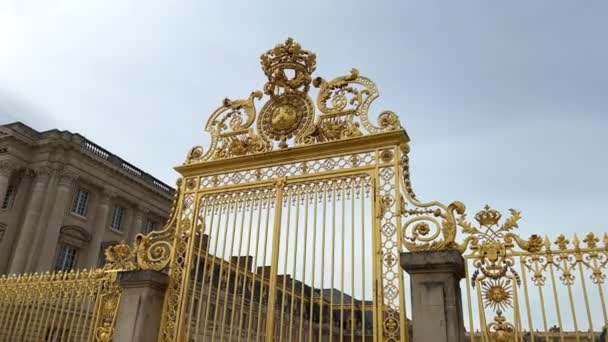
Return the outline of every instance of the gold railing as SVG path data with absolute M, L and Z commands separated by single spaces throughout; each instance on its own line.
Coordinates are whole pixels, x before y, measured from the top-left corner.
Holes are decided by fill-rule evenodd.
M 471 223 L 466 217 L 464 205 L 454 201 L 451 211 L 434 202 L 426 207 L 438 206 L 439 210 L 405 210 L 404 247 L 413 251 L 451 249 L 459 250 L 464 255 L 466 279 L 462 282 L 466 297 L 464 305 L 468 308 L 465 317 L 468 321 L 466 327 L 470 341 L 596 341 L 608 323 L 608 311 L 606 305 L 605 286 L 606 272 L 608 268 L 608 234 L 601 238 L 592 233 L 587 233 L 581 241 L 575 234 L 570 241 L 563 234 L 554 239 L 534 234 L 525 239 L 515 232 L 522 214 L 510 208 L 510 216 L 501 224 L 501 213 L 487 206 L 475 215 L 476 224 Z
M 65 272 L 0 276 L 0 341 L 96 341 L 103 342 L 111 340 L 121 291 L 116 284 L 116 272 L 97 269 Z
M 480 329 L 480 341 L 595 341 L 608 322 L 604 284 L 608 259 L 607 248 L 608 236 L 603 236 L 602 243 L 594 233 L 588 233 L 582 241 L 575 235 L 570 241 L 561 234 L 554 240 L 536 237 L 528 241 L 537 240 L 535 244 L 520 245 L 508 236 L 502 236 L 499 232 L 494 239 L 474 244 L 465 256 L 467 263 L 467 298 L 469 331 L 475 331 L 476 324 Z M 475 340 L 471 334 L 471 341 Z

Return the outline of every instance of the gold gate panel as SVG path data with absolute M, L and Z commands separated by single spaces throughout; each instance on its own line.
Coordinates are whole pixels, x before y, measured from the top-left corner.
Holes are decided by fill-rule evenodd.
M 164 230 L 140 237 L 136 247 L 138 264 L 170 273 L 159 341 L 406 341 L 408 333 L 405 297 L 405 279 L 398 262 L 401 249 L 401 209 L 404 205 L 401 183 L 410 188 L 407 173 L 407 136 L 394 113 L 388 111 L 380 113 L 377 126 L 368 119 L 368 108 L 379 95 L 375 84 L 354 69 L 349 74 L 330 81 L 312 77 L 316 64 L 316 56 L 290 39 L 262 55 L 261 64 L 268 81 L 262 91 L 253 91 L 247 99 L 225 101 L 211 116 L 205 128 L 211 135 L 210 148 L 195 147 L 189 153 L 185 164 L 176 168 L 182 174 L 172 218 Z M 311 84 L 319 89 L 316 104 L 308 94 Z M 265 96 L 267 100 L 258 113 L 256 102 Z

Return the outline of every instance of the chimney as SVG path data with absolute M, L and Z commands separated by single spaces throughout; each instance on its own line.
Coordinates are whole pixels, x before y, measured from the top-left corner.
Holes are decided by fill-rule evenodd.
M 270 278 L 271 266 L 259 266 L 261 267 L 257 267 L 257 272 L 255 272 L 259 275 L 261 275 L 263 274 L 265 278 Z
M 252 271 L 253 263 L 253 256 L 232 256 L 230 260 L 233 265 L 238 265 L 236 266 L 240 268 L 244 268 L 248 271 Z

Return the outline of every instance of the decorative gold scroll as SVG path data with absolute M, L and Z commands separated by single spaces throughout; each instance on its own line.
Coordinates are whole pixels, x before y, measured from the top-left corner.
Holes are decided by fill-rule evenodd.
M 213 112 L 206 125 L 206 130 L 211 136 L 210 148 L 205 152 L 201 146 L 193 147 L 188 154 L 186 164 L 258 154 L 278 149 L 352 138 L 367 134 L 374 134 L 401 129 L 398 117 L 395 113 L 388 111 L 379 114 L 377 126 L 371 123 L 368 114 L 369 106 L 380 95 L 373 81 L 360 75 L 358 70 L 352 69 L 350 74 L 327 81 L 319 77 L 312 79 L 312 74 L 316 68 L 316 58 L 315 54 L 302 48 L 297 42 L 290 38 L 283 44 L 279 44 L 261 56 L 261 66 L 268 79 L 263 91 L 253 91 L 248 98 L 240 100 L 225 99 L 220 107 Z M 320 89 L 315 106 L 308 94 L 311 83 Z M 269 97 L 258 114 L 255 105 L 255 100 L 263 100 L 264 94 Z M 320 112 L 319 116 L 315 117 L 316 110 Z

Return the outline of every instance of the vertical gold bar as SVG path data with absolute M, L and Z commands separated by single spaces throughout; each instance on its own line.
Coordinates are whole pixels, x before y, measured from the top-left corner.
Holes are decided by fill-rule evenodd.
M 297 191 L 295 189 L 291 189 L 288 194 L 287 203 L 287 214 L 286 227 L 285 252 L 285 258 L 283 268 L 283 279 L 281 299 L 280 321 L 279 328 L 279 341 L 283 341 L 284 314 L 285 302 L 285 295 L 287 283 L 286 282 L 287 274 L 287 270 L 289 251 L 289 239 L 291 227 L 291 218 L 292 196 L 293 191 Z M 299 201 L 299 196 L 297 196 L 295 201 Z M 296 238 L 297 241 L 297 235 Z
M 312 270 L 310 297 L 310 306 L 309 329 L 308 340 L 311 341 L 313 340 L 314 306 L 314 300 L 315 278 L 316 269 L 315 265 L 316 259 L 316 255 L 317 227 L 317 190 L 314 183 L 309 187 L 311 187 L 311 191 L 314 191 L 314 195 L 313 200 L 314 204 L 313 211 L 313 235 L 312 262 L 311 266 Z
M 293 328 L 295 324 L 294 315 L 294 306 L 296 294 L 295 293 L 295 282 L 297 268 L 298 243 L 296 243 L 294 249 L 294 257 L 292 269 L 292 273 L 294 278 L 294 281 L 292 281 L 291 295 L 290 312 L 290 323 L 288 335 L 291 340 L 293 337 Z M 299 196 L 296 200 L 296 212 L 295 214 L 296 218 L 295 227 L 296 242 L 299 237 L 300 208 Z
M 262 307 L 264 295 L 264 283 L 266 282 L 265 278 L 266 262 L 266 257 L 268 237 L 268 233 L 270 220 L 270 199 L 270 195 L 267 199 L 267 210 L 266 215 L 264 244 L 263 253 L 263 265 L 261 277 L 260 282 L 260 297 L 258 311 L 258 318 L 256 336 L 256 342 L 259 339 L 262 320 Z M 275 189 L 274 198 L 275 196 L 275 202 L 278 195 L 278 189 Z M 269 292 L 269 288 L 267 292 Z
M 57 312 L 60 305 L 62 301 L 61 300 L 61 295 L 62 295 L 60 287 L 58 286 L 59 282 L 56 283 L 51 286 L 56 287 L 58 287 L 54 290 L 58 291 L 53 294 L 57 297 L 55 297 L 53 303 L 52 310 L 51 308 L 52 314 L 52 315 L 46 319 L 50 319 L 50 336 L 52 341 L 52 336 L 54 331 L 53 328 L 54 323 Z M 61 273 L 58 280 L 63 280 L 66 273 Z M 47 325 L 46 323 L 45 326 Z
M 81 323 L 83 316 L 83 305 L 87 297 L 86 293 L 87 289 L 85 288 L 88 286 L 84 286 L 81 289 L 78 305 L 76 305 L 77 309 L 75 309 L 74 316 L 78 316 L 78 317 L 71 327 L 67 339 L 70 340 L 73 335 L 75 339 L 77 335 L 78 337 L 77 330 L 81 327 Z M 82 281 L 86 284 L 89 276 L 89 272 L 85 269 L 81 274 Z
M 63 341 L 64 335 L 68 329 L 68 321 L 71 316 L 73 322 L 74 314 L 70 314 L 70 309 L 73 304 L 72 304 L 75 294 L 76 290 L 75 285 L 75 280 L 71 280 L 71 284 L 65 284 L 69 291 L 69 296 L 67 304 L 64 315 L 63 324 L 61 332 L 60 340 Z M 79 272 L 74 273 L 70 279 L 77 279 L 79 275 Z
M 558 320 L 559 326 L 563 327 L 561 316 L 561 313 L 557 291 L 555 278 L 553 264 L 553 257 L 551 257 L 551 260 L 548 260 L 549 264 L 549 268 L 551 277 L 553 294 L 556 308 L 556 312 Z M 562 329 L 560 329 L 559 333 L 560 339 L 562 342 L 564 341 L 564 337 Z
M 365 249 L 366 242 L 365 235 L 365 227 L 366 229 L 365 220 L 365 188 L 367 184 L 363 183 L 361 186 L 360 195 L 360 204 L 361 208 L 360 213 L 361 224 L 360 228 L 361 232 L 361 276 L 362 280 L 361 299 L 362 303 L 361 318 L 362 340 L 365 341 L 367 336 L 366 317 L 365 283 L 365 276 L 366 272 L 365 267 L 365 262 L 366 258 Z
M 84 317 L 83 315 L 84 320 L 81 326 L 79 323 L 80 331 L 80 337 L 77 341 L 85 341 L 85 339 L 87 332 L 87 322 L 90 315 L 92 318 L 93 314 L 91 312 L 91 304 L 93 301 L 91 297 L 94 296 L 94 293 L 89 293 L 83 298 L 86 302 L 86 307 L 84 313 Z
M 394 150 L 394 168 L 396 176 L 394 197 L 396 202 L 396 211 L 395 215 L 396 223 L 396 227 L 402 227 L 401 221 L 403 213 L 401 213 L 402 207 L 401 184 L 404 178 L 402 174 L 402 169 L 400 166 L 401 160 L 401 152 L 399 148 L 395 147 Z M 407 310 L 404 283 L 404 271 L 398 264 L 395 270 L 397 270 L 399 286 L 399 297 L 400 335 L 400 339 L 403 341 L 407 341 L 409 337 L 408 329 L 409 328 L 406 323 Z M 403 238 L 403 233 L 402 229 L 396 229 L 397 239 L 399 245 Z M 398 246 L 398 251 L 401 249 Z
M 549 342 L 549 338 L 548 334 L 549 330 L 546 315 L 546 309 L 542 287 L 541 285 L 537 285 L 539 293 L 539 296 L 541 304 L 541 312 L 543 320 L 543 324 L 546 340 L 546 342 Z
M 221 234 L 222 218 L 222 210 L 226 210 L 226 219 L 225 225 L 228 226 L 229 210 L 229 204 L 227 208 L 227 204 L 218 196 L 214 198 L 214 202 L 218 202 L 218 209 L 217 226 L 216 230 L 217 232 L 215 242 L 213 255 L 210 256 L 206 262 L 211 268 L 209 275 L 209 284 L 206 298 L 205 315 L 203 323 L 204 328 L 203 333 L 204 337 L 210 328 L 212 331 L 211 340 L 215 338 L 214 334 L 216 322 L 215 319 L 215 314 L 217 311 L 217 307 L 214 311 L 212 321 L 209 320 L 209 313 L 212 300 L 213 300 L 212 295 L 214 286 L 213 282 L 214 280 L 216 265 L 215 259 L 218 259 L 217 252 L 218 254 L 218 246 L 220 242 L 219 235 Z M 218 286 L 216 289 L 216 298 L 218 295 L 219 289 L 221 285 L 221 281 L 218 281 Z M 211 244 L 211 238 L 210 236 L 209 245 Z M 208 327 L 210 323 L 211 327 Z
M 228 295 L 230 291 L 230 287 L 232 275 L 231 273 L 232 269 L 232 256 L 234 256 L 234 243 L 236 238 L 238 213 L 241 202 L 241 198 L 238 198 L 235 202 L 234 208 L 234 212 L 232 234 L 230 250 L 227 263 L 228 269 L 226 275 L 227 277 L 226 282 L 226 286 L 223 303 L 222 318 L 221 328 L 220 335 L 220 340 L 223 340 L 225 331 L 227 327 L 226 322 L 226 312 L 229 305 L 228 302 Z M 238 196 L 243 196 L 244 192 L 240 192 Z M 223 254 L 222 258 L 225 260 L 227 255 Z M 222 266 L 223 264 L 226 262 L 222 262 Z
M 230 209 L 234 203 L 230 199 L 227 204 L 226 213 L 226 217 L 224 231 L 224 237 L 222 241 L 222 251 L 221 256 L 219 256 L 220 269 L 219 270 L 218 285 L 216 289 L 214 311 L 212 325 L 213 323 L 211 339 L 215 339 L 216 335 L 215 334 L 217 325 L 218 315 L 218 311 L 220 311 L 219 304 L 220 292 L 222 288 L 223 278 L 223 272 L 224 260 L 226 251 L 228 228 L 229 230 Z M 223 329 L 223 321 L 220 327 L 220 329 Z M 217 253 L 214 258 L 218 258 Z
M 42 332 L 46 329 L 46 318 L 50 311 L 52 298 L 50 293 L 48 291 L 50 287 L 45 287 L 43 291 L 44 291 L 43 295 L 45 304 L 42 308 L 42 311 L 40 315 L 40 328 L 36 336 L 36 340 L 43 338 Z M 50 282 L 54 275 L 46 274 L 45 278 L 46 282 Z M 4 328 L 1 329 L 4 330 Z
M 266 331 L 266 342 L 272 342 L 274 329 L 274 319 L 276 296 L 277 269 L 280 241 L 281 219 L 282 209 L 283 189 L 285 182 L 285 178 L 278 178 L 276 184 L 276 192 L 277 190 L 275 205 L 273 239 L 271 262 L 271 269 L 269 291 L 267 320 Z
M 593 332 L 594 331 L 593 324 L 593 320 L 591 315 L 590 306 L 587 289 L 586 286 L 586 282 L 584 273 L 583 268 L 582 257 L 581 255 L 580 261 L 577 257 L 577 261 L 579 268 L 579 272 L 582 285 L 584 299 L 585 301 L 586 312 L 587 314 L 589 325 L 589 331 Z
M 248 342 L 251 334 L 252 325 L 254 317 L 253 314 L 254 299 L 255 287 L 255 283 L 257 275 L 257 263 L 259 255 L 259 246 L 261 226 L 262 212 L 262 202 L 265 197 L 269 199 L 269 195 L 264 191 L 264 195 L 265 196 L 258 200 L 258 205 L 259 211 L 257 214 L 257 222 L 255 248 L 254 258 L 253 262 L 254 270 L 253 270 L 250 288 L 249 311 L 248 316 L 249 316 L 247 328 L 247 340 Z M 262 280 L 260 280 L 260 290 L 261 288 Z M 261 294 L 259 301 L 262 301 Z M 259 315 L 258 320 L 259 322 Z
M 200 198 L 199 202 L 205 202 L 202 207 L 192 215 L 195 215 L 193 219 L 194 224 L 193 231 L 194 232 L 193 236 L 198 236 L 198 242 L 196 251 L 192 251 L 196 257 L 194 263 L 194 275 L 192 287 L 192 293 L 189 294 L 190 300 L 188 306 L 188 312 L 186 326 L 186 340 L 190 340 L 190 335 L 192 324 L 192 322 L 198 323 L 198 320 L 193 320 L 193 314 L 195 299 L 199 296 L 199 302 L 202 302 L 202 296 L 197 295 L 197 284 L 199 277 L 199 271 L 201 259 L 201 250 L 206 228 L 206 219 L 209 208 L 206 198 Z M 199 232 L 198 223 L 202 212 L 202 219 L 200 231 Z M 204 282 L 202 282 L 201 287 L 203 286 Z M 195 335 L 195 339 L 199 336 Z
M 240 333 L 238 337 L 238 341 L 241 341 L 243 334 L 250 334 L 248 330 L 242 332 L 243 326 L 243 319 L 245 308 L 245 301 L 248 276 L 250 274 L 253 278 L 252 270 L 248 269 L 245 273 L 243 280 L 241 301 L 240 305 L 239 320 L 238 326 L 240 330 Z M 250 202 L 250 211 L 248 231 L 246 253 L 246 257 L 248 258 L 251 245 L 251 238 L 253 227 L 253 216 L 254 212 L 255 204 L 258 200 L 259 192 L 256 192 Z M 249 304 L 250 308 L 252 306 L 251 301 Z M 248 259 L 244 262 L 247 263 Z M 251 318 L 249 315 L 249 321 Z M 247 340 L 249 339 L 247 335 Z
M 529 331 L 530 331 L 531 342 L 535 342 L 535 338 L 534 331 L 533 322 L 530 305 L 529 300 L 528 286 L 526 270 L 524 259 L 522 256 L 519 256 L 520 266 L 522 273 L 523 282 L 524 288 L 524 297 L 528 322 Z
M 325 298 L 324 291 L 325 269 L 325 257 L 326 235 L 326 229 L 327 195 L 327 189 L 328 183 L 322 183 L 322 190 L 323 192 L 321 196 L 323 204 L 322 213 L 322 218 L 323 222 L 321 227 L 323 236 L 322 235 L 321 258 L 321 288 L 319 304 L 320 309 L 319 330 L 319 342 L 323 342 L 323 333 L 324 335 L 323 327 L 324 323 L 323 316 L 323 306 Z
M 68 330 L 68 334 L 66 337 L 67 340 L 70 341 L 70 337 L 72 337 L 74 331 L 77 326 L 77 322 L 80 317 L 80 309 L 81 299 L 79 289 L 80 286 L 84 285 L 81 279 L 84 278 L 84 273 L 79 273 L 77 276 L 78 280 L 74 284 L 75 288 L 74 289 L 74 296 L 75 301 L 72 305 L 72 315 L 69 325 Z
M 13 330 L 17 323 L 16 320 L 22 308 L 22 299 L 23 294 L 19 295 L 22 281 L 23 282 L 26 275 L 20 275 L 17 281 L 16 287 L 17 293 L 13 301 L 12 309 L 10 313 L 9 318 L 6 323 L 8 328 L 7 333 L 7 338 L 12 338 Z
M 372 204 L 373 202 L 372 215 L 373 219 L 372 226 L 372 243 L 373 273 L 374 275 L 372 283 L 373 297 L 372 295 L 373 307 L 372 314 L 373 312 L 373 340 L 376 342 L 381 338 L 380 334 L 381 334 L 380 322 L 381 320 L 379 312 L 383 305 L 380 293 L 382 285 L 378 283 L 382 281 L 381 272 L 382 274 L 379 256 L 381 255 L 380 244 L 379 227 L 381 212 L 381 208 L 378 193 L 378 167 L 376 164 L 376 170 L 372 179 Z M 378 152 L 376 149 L 376 160 L 378 160 Z
M 479 280 L 475 280 L 476 286 L 475 286 L 477 290 L 477 298 L 479 311 L 480 325 L 480 330 L 482 334 L 482 340 L 485 341 L 489 341 L 487 322 L 486 323 L 485 315 L 484 306 L 483 306 L 480 282 Z
M 306 280 L 306 262 L 308 235 L 308 219 L 309 213 L 308 209 L 309 207 L 307 204 L 309 200 L 309 194 L 310 193 L 306 192 L 305 196 L 304 217 L 304 243 L 302 263 L 302 282 L 300 306 L 300 318 L 298 336 L 298 341 L 302 341 L 303 319 L 303 314 L 306 307 L 304 301 L 304 291 Z
M 206 216 L 210 214 L 211 218 L 209 224 L 209 232 L 205 248 L 203 259 L 203 270 L 202 279 L 199 292 L 200 294 L 198 302 L 194 334 L 194 340 L 197 342 L 199 338 L 200 320 L 203 315 L 203 302 L 210 302 L 210 298 L 205 296 L 205 284 L 208 277 L 209 263 L 213 269 L 213 256 L 211 256 L 209 252 L 211 248 L 211 240 L 213 232 L 216 207 L 216 201 L 208 197 L 206 206 L 208 210 L 205 217 L 205 223 L 206 221 Z M 203 321 L 203 336 L 206 331 L 206 321 Z M 203 236 L 206 229 L 206 223 L 203 230 Z M 210 281 L 209 287 L 213 287 L 212 281 Z M 218 223 L 220 220 L 218 216 Z
M 350 315 L 351 337 L 351 342 L 354 342 L 355 334 L 355 311 L 354 313 L 355 294 L 355 234 L 355 179 L 352 179 L 351 182 L 351 245 L 351 310 Z M 361 178 L 361 182 L 364 180 Z
M 575 332 L 577 341 L 580 341 L 578 324 L 576 314 L 576 310 L 572 293 L 572 288 L 570 284 L 567 285 L 569 301 L 572 315 Z
M 340 293 L 340 333 L 340 341 L 343 341 L 344 329 L 344 295 L 345 287 L 344 289 L 345 255 L 345 233 L 346 229 L 345 212 L 345 204 L 346 200 L 345 195 L 345 180 L 342 180 L 341 187 L 341 221 L 341 234 L 340 238 L 341 242 L 341 260 Z
M 473 311 L 471 293 L 471 288 L 469 272 L 469 259 L 465 257 L 464 260 L 466 286 L 467 300 L 468 308 L 469 324 L 469 328 L 470 342 L 474 342 L 474 334 Z
M 521 317 L 519 301 L 518 287 L 515 278 L 511 278 L 511 284 L 513 291 L 514 298 L 513 301 L 514 313 L 515 333 L 516 341 L 520 341 L 521 339 L 521 328 L 522 326 L 521 321 Z
M 18 310 L 15 318 L 11 320 L 11 328 L 13 332 L 12 334 L 14 341 L 18 339 L 20 331 L 26 316 L 27 310 L 28 298 L 30 294 L 27 288 L 29 281 L 30 283 L 31 274 L 26 274 L 23 276 L 22 285 L 18 289 Z
M 330 295 L 330 307 L 329 305 L 330 313 L 330 323 L 329 336 L 330 340 L 333 340 L 333 333 L 334 317 L 333 313 L 334 309 L 333 292 L 334 287 L 335 269 L 335 243 L 336 209 L 336 185 L 335 180 L 332 184 L 332 229 L 331 233 L 332 237 L 331 252 L 331 272 Z
M 31 336 L 33 337 L 35 334 L 39 325 L 38 322 L 40 318 L 38 317 L 40 310 L 43 306 L 45 296 L 42 293 L 42 287 L 43 283 L 41 279 L 43 278 L 41 274 L 37 279 L 39 286 L 35 289 L 36 293 L 33 302 L 34 307 L 35 305 L 35 310 L 33 311 L 32 316 L 29 323 L 28 332 L 28 337 Z M 0 318 L 0 321 L 2 321 L 2 318 Z
M 99 310 L 102 298 L 101 290 L 102 282 L 97 282 L 97 286 L 94 293 L 95 297 L 95 301 L 91 315 L 91 320 L 89 328 L 86 331 L 86 341 L 92 341 L 94 338 L 93 333 L 95 325 L 96 327 L 97 320 L 99 316 Z
M 245 228 L 245 222 L 246 212 L 250 199 L 248 198 L 243 201 L 243 205 L 241 217 L 240 230 L 239 242 L 237 250 L 235 270 L 236 275 L 235 276 L 233 293 L 231 301 L 232 301 L 231 314 L 230 322 L 229 341 L 232 341 L 233 329 L 235 325 L 234 317 L 236 310 L 236 304 L 237 292 L 239 285 L 239 276 L 242 270 L 241 271 L 240 263 L 243 256 L 241 256 L 242 248 L 243 235 Z M 240 336 L 241 327 L 240 324 L 237 326 L 237 330 Z M 254 196 L 253 191 L 249 193 L 249 196 Z M 246 264 L 247 259 L 243 259 L 244 263 Z M 231 257 L 235 256 L 233 253 Z
M 187 304 L 189 286 L 190 282 L 190 275 L 194 250 L 196 232 L 201 198 L 197 193 L 194 197 L 192 216 L 190 220 L 190 225 L 187 232 L 188 236 L 184 268 L 185 275 L 182 279 L 183 282 L 181 286 L 180 295 L 181 296 L 176 313 L 176 323 L 178 321 L 176 334 L 178 342 L 183 339 L 184 329 L 184 323 L 189 324 L 189 322 L 184 318 Z M 179 223 L 182 224 L 183 221 Z

